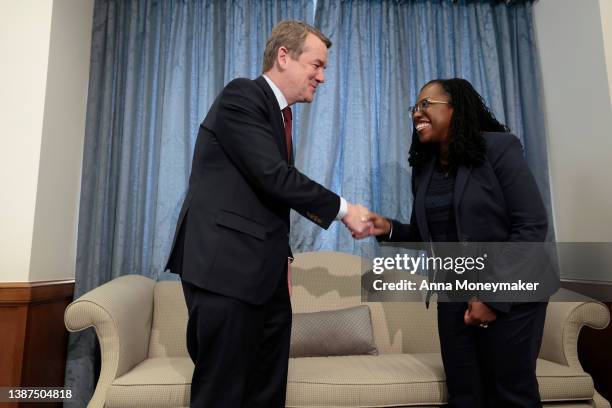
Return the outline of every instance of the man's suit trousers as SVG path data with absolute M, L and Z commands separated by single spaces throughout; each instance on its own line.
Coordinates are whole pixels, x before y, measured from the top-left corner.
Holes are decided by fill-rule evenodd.
M 223 296 L 183 282 L 183 287 L 189 315 L 187 334 L 187 345 L 189 354 L 196 367 L 192 378 L 191 407 L 202 408 L 226 407 L 231 408 L 247 407 L 252 408 L 281 408 L 285 406 L 285 400 L 292 313 L 285 273 L 279 281 L 272 298 L 263 305 L 256 306 L 234 298 Z

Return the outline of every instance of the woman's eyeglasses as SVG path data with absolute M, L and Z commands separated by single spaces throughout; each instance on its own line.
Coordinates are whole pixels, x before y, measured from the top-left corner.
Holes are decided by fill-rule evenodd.
M 416 105 L 409 107 L 409 110 L 411 114 L 412 115 L 416 114 L 415 113 L 428 108 L 430 104 L 446 104 L 451 105 L 451 102 L 446 101 L 442 101 L 431 99 L 423 99 L 423 100 L 417 103 Z

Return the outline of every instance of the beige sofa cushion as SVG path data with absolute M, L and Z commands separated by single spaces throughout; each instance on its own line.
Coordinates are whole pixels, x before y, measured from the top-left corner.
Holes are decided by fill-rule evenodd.
M 287 390 L 287 407 L 385 407 L 408 406 L 435 406 L 445 403 L 447 398 L 444 373 L 440 355 L 436 353 L 417 353 L 415 354 L 391 354 L 372 356 L 321 357 L 290 359 L 289 368 L 289 380 Z M 594 391 L 592 381 L 586 373 L 544 360 L 538 360 L 537 372 L 543 401 L 592 399 Z
M 294 314 L 346 308 L 366 304 L 370 307 L 375 343 L 380 354 L 417 353 L 439 352 L 436 305 L 432 304 L 428 310 L 423 302 L 403 302 L 361 303 L 361 283 L 362 257 L 336 252 L 311 252 L 296 255 L 292 268 L 293 295 L 291 299 Z
M 581 370 L 575 369 L 542 359 L 538 359 L 536 369 L 541 397 L 543 401 L 562 401 L 588 399 L 592 399 L 595 391 L 592 379 L 588 374 Z
M 370 356 L 319 357 L 290 359 L 287 392 L 287 407 L 333 407 L 432 406 L 446 402 L 446 388 L 440 355 L 436 353 L 419 353 L 410 355 L 406 354 Z M 146 360 L 131 371 L 115 380 L 107 394 L 107 407 L 147 407 L 188 406 L 193 365 L 188 357 L 156 358 Z M 538 362 L 537 372 L 543 401 L 587 400 L 592 398 L 594 390 L 591 378 L 584 372 L 541 359 Z
M 194 365 L 189 357 L 177 357 L 163 358 L 151 358 L 142 362 L 129 372 L 115 380 L 107 392 L 106 408 L 121 407 L 148 407 L 152 408 L 161 407 L 182 407 L 189 406 L 190 386 Z
M 188 315 L 181 284 L 180 282 L 166 281 L 164 282 L 158 282 L 155 286 L 153 300 L 153 319 L 148 354 L 148 358 L 163 357 L 183 357 L 188 356 L 186 345 L 186 332 Z
M 376 356 L 359 356 L 321 357 L 289 359 L 289 379 L 287 389 L 287 407 L 395 407 L 403 405 L 437 405 L 444 400 L 446 389 L 443 372 L 441 366 L 422 359 L 420 355 L 398 354 L 387 354 Z

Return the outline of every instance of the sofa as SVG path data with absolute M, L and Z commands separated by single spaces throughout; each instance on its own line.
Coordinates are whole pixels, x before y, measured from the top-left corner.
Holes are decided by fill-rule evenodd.
M 70 304 L 65 313 L 65 325 L 71 332 L 93 327 L 100 343 L 101 359 L 101 372 L 89 407 L 177 407 L 189 405 L 190 383 L 193 366 L 188 356 L 185 341 L 187 314 L 180 282 L 174 281 L 157 281 L 138 275 L 127 275 L 115 279 L 85 294 Z M 447 395 L 436 327 L 436 306 L 434 302 L 427 310 L 422 302 L 368 302 L 373 338 L 379 355 L 362 355 L 290 358 L 286 407 L 427 407 L 444 405 Z M 610 407 L 609 403 L 595 391 L 592 379 L 581 367 L 577 353 L 578 334 L 583 326 L 601 329 L 607 326 L 610 316 L 606 306 L 585 297 L 582 301 L 551 302 L 547 312 L 543 342 L 536 370 L 544 407 Z M 361 257 L 336 252 L 311 252 L 297 255 L 293 266 L 293 285 L 292 304 L 294 313 L 307 313 L 348 308 L 362 304 L 360 286 Z

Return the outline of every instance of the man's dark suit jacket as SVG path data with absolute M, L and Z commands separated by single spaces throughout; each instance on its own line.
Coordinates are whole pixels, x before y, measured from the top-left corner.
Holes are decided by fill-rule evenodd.
M 200 128 L 196 143 L 188 191 L 179 216 L 176 232 L 166 269 L 181 275 L 183 280 L 207 290 L 255 304 L 262 304 L 270 298 L 287 266 L 287 257 L 291 255 L 289 247 L 289 213 L 292 208 L 323 228 L 328 228 L 339 212 L 340 198 L 296 170 L 287 154 L 283 120 L 278 102 L 271 88 L 262 76 L 254 80 L 241 78 L 231 81 L 215 100 Z
M 545 240 L 548 229 L 547 214 L 535 180 L 524 159 L 521 145 L 517 137 L 509 133 L 483 132 L 487 147 L 486 159 L 482 165 L 472 168 L 460 166 L 457 171 L 453 196 L 457 235 L 460 241 L 467 242 L 541 242 Z M 429 183 L 433 173 L 436 159 L 433 159 L 418 172 L 413 172 L 412 185 L 414 200 L 410 223 L 406 224 L 391 219 L 393 226 L 391 239 L 382 238 L 381 241 L 404 242 L 427 242 L 431 240 L 426 215 L 425 200 Z M 507 311 L 511 305 L 500 303 L 494 307 L 501 311 Z

